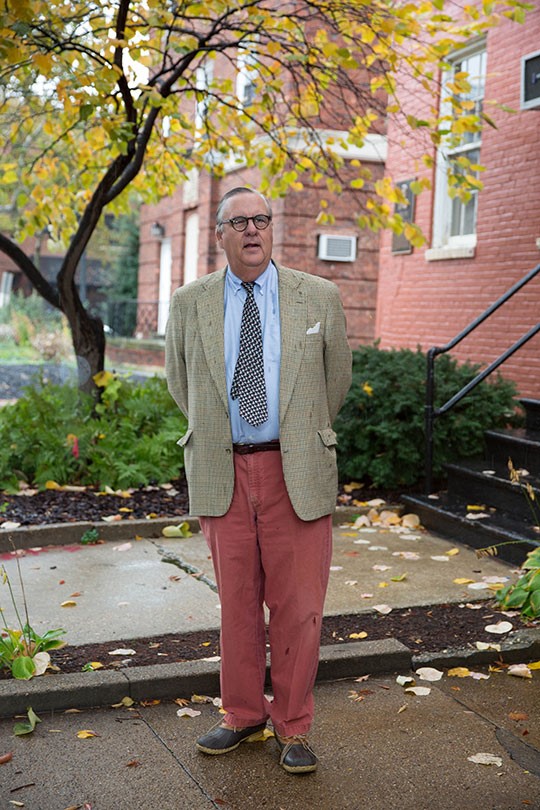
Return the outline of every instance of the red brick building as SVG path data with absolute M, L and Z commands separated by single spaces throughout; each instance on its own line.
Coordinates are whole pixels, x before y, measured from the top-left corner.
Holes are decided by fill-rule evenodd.
M 215 212 L 220 199 L 226 191 L 236 186 L 258 187 L 259 172 L 236 165 L 221 178 L 202 172 L 194 175 L 171 196 L 154 205 L 144 206 L 141 212 L 138 333 L 142 336 L 164 333 L 172 291 L 177 287 L 225 265 L 225 255 L 216 251 L 215 228 Z M 329 198 L 324 183 L 320 188 L 306 186 L 303 190 L 272 201 L 274 217 L 274 259 L 280 263 L 334 280 L 339 284 L 346 309 L 350 336 L 354 345 L 374 340 L 379 244 L 379 235 L 361 231 L 355 221 L 355 216 L 362 210 L 365 191 L 348 191 L 330 201 L 336 224 L 329 226 L 317 225 L 321 198 Z M 373 132 L 362 149 L 349 148 L 345 156 L 348 160 L 358 158 L 370 166 L 373 176 L 368 188 L 383 175 L 386 152 L 386 137 L 379 132 Z M 336 144 L 344 133 L 342 118 L 348 117 L 351 111 L 336 108 L 328 111 L 317 125 L 322 138 L 333 137 Z M 250 83 L 249 65 L 240 55 L 236 76 L 236 88 L 239 100 L 252 99 L 256 86 Z M 213 69 L 217 75 L 231 75 L 231 63 L 217 57 Z M 192 113 L 196 120 L 199 110 L 193 101 Z
M 505 21 L 455 55 L 451 63 L 455 70 L 469 70 L 472 100 L 494 120 L 496 128 L 485 124 L 481 133 L 465 140 L 447 158 L 466 153 L 486 167 L 483 190 L 465 204 L 448 199 L 442 155 L 433 150 L 434 170 L 419 169 L 417 160 L 425 146 L 413 132 L 406 133 L 406 146 L 402 142 L 404 133 L 401 121 L 394 119 L 389 123 L 387 170 L 398 182 L 428 176 L 434 187 L 416 200 L 414 218 L 428 239 L 425 247 L 399 253 L 400 246 L 388 233 L 382 237 L 377 302 L 376 334 L 383 348 L 443 346 L 540 262 L 540 7 L 529 12 L 524 26 Z M 488 365 L 540 320 L 540 274 L 451 352 L 455 356 Z M 503 365 L 502 373 L 516 381 L 521 395 L 540 399 L 540 333 Z M 416 114 L 422 112 L 422 100 L 411 85 L 410 103 Z M 492 102 L 512 108 L 514 113 L 505 112 Z

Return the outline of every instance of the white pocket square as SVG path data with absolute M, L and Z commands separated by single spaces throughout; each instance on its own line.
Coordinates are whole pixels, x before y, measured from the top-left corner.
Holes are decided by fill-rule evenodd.
M 306 333 L 307 335 L 319 333 L 320 329 L 320 322 L 317 322 L 314 326 L 307 329 Z

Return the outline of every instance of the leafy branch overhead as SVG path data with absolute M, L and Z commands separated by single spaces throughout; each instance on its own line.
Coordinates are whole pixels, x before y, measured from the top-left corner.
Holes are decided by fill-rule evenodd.
M 164 3 L 160 0 L 113 0 L 106 4 L 60 0 L 0 0 L 0 122 L 4 136 L 0 157 L 0 210 L 9 216 L 10 227 L 0 230 L 0 248 L 21 268 L 41 295 L 67 315 L 81 375 L 92 389 L 91 376 L 103 368 L 104 338 L 102 324 L 83 308 L 74 279 L 81 257 L 105 209 L 114 214 L 128 209 L 133 199 L 156 200 L 173 192 L 192 170 L 208 170 L 219 176 L 233 167 L 254 166 L 262 171 L 262 189 L 277 195 L 318 182 L 329 197 L 321 200 L 321 221 L 332 222 L 331 196 L 349 187 L 356 195 L 360 227 L 392 227 L 417 244 L 421 233 L 392 212 L 395 202 L 405 202 L 389 177 L 373 183 L 369 165 L 358 161 L 357 147 L 382 143 L 387 113 L 402 116 L 408 127 L 430 131 L 425 162 L 432 161 L 433 144 L 477 129 L 483 123 L 468 106 L 465 75 L 450 93 L 452 114 L 449 120 L 439 112 L 440 70 L 448 54 L 504 17 L 522 22 L 526 5 L 519 0 L 492 0 L 460 9 L 445 0 L 413 0 L 399 5 L 387 0 L 255 0 Z M 52 238 L 66 247 L 64 262 L 53 285 L 18 244 L 47 227 Z M 430 119 L 419 119 L 400 98 L 399 77 L 408 74 L 433 98 Z M 456 193 L 469 194 L 465 176 L 477 174 L 464 168 L 455 177 Z
M 302 188 L 302 176 L 325 181 L 330 193 L 341 187 L 338 179 L 348 147 L 363 145 L 369 133 L 383 131 L 388 96 L 392 113 L 401 109 L 397 80 L 401 71 L 413 72 L 423 86 L 437 96 L 437 70 L 449 52 L 496 21 L 499 14 L 521 20 L 523 4 L 517 1 L 484 3 L 483 14 L 468 6 L 459 23 L 448 3 L 418 1 L 400 5 L 381 0 L 368 2 L 324 0 L 280 3 L 258 0 L 231 4 L 221 1 L 167 4 L 153 0 L 144 4 L 118 0 L 103 6 L 85 2 L 23 0 L 15 5 L 3 1 L 0 14 L 2 70 L 2 120 L 8 138 L 2 157 L 2 185 L 20 213 L 20 233 L 28 235 L 49 224 L 57 237 L 67 239 L 77 229 L 82 237 L 93 224 L 93 217 L 107 204 L 119 208 L 126 199 L 119 200 L 131 184 L 143 195 L 156 199 L 171 192 L 192 168 L 210 168 L 219 174 L 231 160 L 259 166 L 276 193 Z M 471 131 L 481 125 L 465 100 L 466 75 L 453 95 L 455 131 Z M 238 60 L 246 66 L 253 89 L 250 99 L 240 98 L 237 91 Z M 352 181 L 356 189 L 370 173 L 355 163 Z M 324 137 L 324 128 L 344 131 L 339 142 L 329 143 Z M 439 125 L 435 103 L 429 128 L 436 139 Z M 410 126 L 426 124 L 407 111 Z M 374 216 L 385 217 L 376 206 Z M 53 190 L 62 188 L 61 199 Z

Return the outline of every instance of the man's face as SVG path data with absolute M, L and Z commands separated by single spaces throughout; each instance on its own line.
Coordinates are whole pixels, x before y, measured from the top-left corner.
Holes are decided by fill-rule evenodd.
M 229 265 L 233 273 L 244 281 L 251 281 L 256 279 L 267 267 L 271 257 L 273 241 L 273 235 L 272 222 L 265 230 L 258 230 L 251 219 L 245 231 L 241 232 L 235 231 L 230 223 L 223 224 L 221 230 L 216 231 L 218 245 L 225 251 Z M 242 193 L 229 198 L 222 215 L 223 220 L 231 219 L 238 216 L 251 217 L 262 214 L 269 215 L 265 202 L 257 193 Z

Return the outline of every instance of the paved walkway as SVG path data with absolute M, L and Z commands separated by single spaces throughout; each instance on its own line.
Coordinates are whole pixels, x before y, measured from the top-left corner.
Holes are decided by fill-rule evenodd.
M 193 810 L 213 807 L 240 810 L 262 807 L 274 810 L 361 810 L 520 810 L 524 807 L 540 808 L 540 673 L 534 669 L 531 678 L 510 677 L 505 669 L 489 673 L 486 663 L 501 657 L 496 652 L 460 651 L 420 661 L 395 640 L 363 641 L 323 648 L 316 692 L 317 713 L 312 739 L 321 761 L 317 774 L 294 778 L 279 769 L 274 740 L 246 745 L 224 757 L 206 757 L 195 750 L 194 739 L 220 718 L 216 706 L 190 702 L 194 694 L 215 696 L 219 691 L 219 661 L 137 667 L 135 660 L 122 670 L 39 677 L 27 682 L 0 680 L 0 757 L 12 753 L 12 760 L 0 766 L 0 807 L 22 806 L 34 810 L 63 810 L 74 807 L 95 810 Z M 88 547 L 78 544 L 84 525 L 11 532 L 23 554 L 19 557 L 32 625 L 37 631 L 64 626 L 70 644 L 219 627 L 219 604 L 206 545 L 200 533 L 187 539 L 163 537 L 164 521 L 130 523 L 103 525 L 106 544 Z M 326 614 L 360 613 L 383 603 L 392 608 L 490 598 L 494 582 L 516 575 L 509 566 L 495 558 L 478 559 L 472 550 L 424 531 L 398 528 L 356 529 L 342 523 L 334 528 L 334 551 Z M 503 659 L 518 662 L 540 660 L 538 631 L 503 643 Z M 43 720 L 31 736 L 13 737 L 14 714 L 24 715 L 30 705 Z M 18 594 L 16 561 L 4 532 L 0 534 L 0 557 Z M 417 685 L 431 690 L 426 696 L 407 693 L 396 681 L 396 675 L 413 675 Z M 424 681 L 414 671 L 429 663 L 444 673 L 438 682 Z M 447 673 L 457 663 L 490 678 L 455 677 Z M 188 708 L 202 712 L 193 717 L 178 717 L 177 697 L 190 701 Z M 495 765 L 479 764 L 467 759 L 480 753 L 495 756 Z M 4 590 L 1 596 L 8 624 L 14 618 Z M 135 704 L 130 708 L 119 705 L 128 695 Z M 78 737 L 84 729 L 96 736 Z

